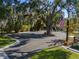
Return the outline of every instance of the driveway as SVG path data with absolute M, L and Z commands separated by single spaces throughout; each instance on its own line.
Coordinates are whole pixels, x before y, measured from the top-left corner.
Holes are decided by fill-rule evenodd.
M 0 52 L 0 59 L 9 59 L 5 52 L 1 51 Z
M 17 45 L 9 48 L 7 49 L 5 49 L 5 51 L 10 58 L 11 59 L 27 59 L 36 52 L 48 47 L 49 44 L 51 44 L 46 42 L 51 42 L 49 41 L 59 39 L 64 40 L 66 36 L 64 32 L 53 32 L 51 33 L 55 35 L 53 36 L 47 36 L 43 35 L 44 31 L 40 31 L 38 32 L 21 32 L 17 34 L 12 34 L 8 35 L 10 36 L 17 39 L 18 40 L 20 40 L 20 44 Z

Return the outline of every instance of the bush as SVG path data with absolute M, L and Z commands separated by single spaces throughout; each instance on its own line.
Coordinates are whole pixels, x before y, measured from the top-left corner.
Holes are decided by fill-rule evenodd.
M 24 31 L 23 32 L 31 30 L 30 29 L 31 25 L 27 24 L 26 25 L 22 25 L 22 27 L 20 31 Z
M 79 50 L 79 45 L 72 45 L 71 48 Z
M 14 29 L 15 33 L 19 32 L 22 27 L 21 21 L 19 20 L 15 20 L 14 27 Z
M 13 19 L 12 19 L 8 20 L 8 21 L 6 25 L 5 30 L 7 33 L 11 33 L 11 31 L 12 31 L 14 27 L 14 23 Z
M 12 33 L 10 32 L 15 31 L 15 33 L 19 32 L 19 31 L 22 27 L 21 20 L 19 20 L 11 19 L 10 21 L 9 19 L 6 25 L 5 31 L 8 33 Z
M 37 20 L 37 21 L 31 29 L 34 31 L 38 31 L 42 29 L 43 29 L 43 25 L 41 20 Z

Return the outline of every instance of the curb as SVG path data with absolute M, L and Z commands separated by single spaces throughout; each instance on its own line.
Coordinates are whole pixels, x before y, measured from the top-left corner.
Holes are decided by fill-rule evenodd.
M 18 41 L 17 39 L 16 42 L 7 46 L 6 46 L 2 48 L 0 48 L 0 51 L 4 51 L 4 49 L 9 48 L 11 46 L 13 46 L 20 43 L 19 39 Z
M 79 51 L 77 50 L 66 46 L 60 46 L 63 47 L 63 48 L 75 53 L 79 53 Z
M 1 59 L 9 59 L 9 58 L 5 52 L 0 52 L 2 55 L 0 58 Z

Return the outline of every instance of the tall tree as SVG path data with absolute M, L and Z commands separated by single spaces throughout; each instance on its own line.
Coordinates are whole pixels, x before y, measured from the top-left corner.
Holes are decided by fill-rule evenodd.
M 49 35 L 51 34 L 52 26 L 53 22 L 51 21 L 55 18 L 53 17 L 59 12 L 55 10 L 58 8 L 56 7 L 58 7 L 61 1 L 62 0 L 55 0 L 53 4 L 50 4 L 48 0 L 30 0 L 30 4 L 29 2 L 30 6 L 30 9 L 33 11 L 39 11 L 39 14 L 43 14 L 41 13 L 46 14 L 47 14 L 46 21 L 47 23 L 46 28 L 47 26 L 47 30 L 46 34 Z

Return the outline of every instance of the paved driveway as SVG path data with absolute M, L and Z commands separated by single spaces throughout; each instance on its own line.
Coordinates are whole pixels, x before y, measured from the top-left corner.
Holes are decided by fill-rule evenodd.
M 1 51 L 0 52 L 0 59 L 9 59 L 5 52 Z
M 21 43 L 18 45 L 11 47 L 7 49 L 5 49 L 5 51 L 10 58 L 11 59 L 26 59 L 32 55 L 37 51 L 40 51 L 42 49 L 47 48 L 50 43 L 46 43 L 49 42 L 52 40 L 59 39 L 63 39 L 61 40 L 65 39 L 66 36 L 64 32 L 51 32 L 56 36 L 49 36 L 51 37 L 45 36 L 43 35 L 44 31 L 40 31 L 38 32 L 24 32 L 16 34 L 8 35 L 10 36 L 19 40 L 20 40 Z

